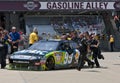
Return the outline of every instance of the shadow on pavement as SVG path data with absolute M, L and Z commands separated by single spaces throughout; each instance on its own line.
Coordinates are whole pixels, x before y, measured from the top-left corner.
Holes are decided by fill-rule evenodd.
M 115 65 L 119 65 L 120 67 L 120 64 L 112 64 Z

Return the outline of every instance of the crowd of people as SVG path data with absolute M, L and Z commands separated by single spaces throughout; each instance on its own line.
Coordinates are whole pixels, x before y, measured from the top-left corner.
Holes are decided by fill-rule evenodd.
M 43 33 L 41 37 L 38 36 L 38 31 L 36 27 L 35 29 L 34 27 L 33 32 L 30 33 L 28 38 L 25 39 L 23 32 L 19 31 L 19 32 L 16 31 L 16 27 L 13 26 L 11 29 L 11 32 L 9 32 L 6 30 L 4 30 L 1 26 L 0 31 L 0 47 L 1 53 L 0 53 L 1 55 L 0 56 L 1 68 L 5 68 L 6 64 L 6 57 L 9 51 L 7 50 L 9 50 L 9 46 L 10 46 L 11 52 L 10 52 L 11 54 L 16 51 L 20 50 L 19 48 L 22 46 L 24 46 L 23 41 L 27 43 L 25 44 L 28 44 L 28 47 L 35 43 L 36 42 L 42 39 L 49 39 L 51 38 L 65 40 L 71 40 L 75 41 L 78 45 L 77 49 L 81 52 L 81 57 L 79 58 L 78 65 L 77 69 L 80 70 L 81 70 L 81 67 L 82 69 L 84 65 L 84 61 L 88 62 L 88 66 L 90 67 L 94 67 L 94 63 L 98 69 L 100 66 L 98 59 L 98 58 L 100 59 L 104 59 L 104 58 L 101 53 L 100 47 L 99 46 L 99 42 L 100 44 L 98 37 L 94 34 L 90 34 L 90 36 L 88 32 L 81 33 L 75 32 L 77 31 L 72 31 L 69 33 L 64 34 L 60 35 L 58 35 L 51 37 L 51 35 L 49 34 Z M 89 59 L 87 55 L 89 54 L 87 53 L 93 53 L 92 56 L 92 60 L 93 58 L 94 62 L 90 59 Z M 26 48 L 21 48 L 24 49 Z
M 56 32 L 57 30 L 59 34 L 60 28 L 61 30 L 64 29 L 63 32 L 67 31 L 68 32 L 71 30 L 78 30 L 78 28 L 81 32 L 85 32 L 88 31 L 89 33 L 93 33 L 93 32 L 97 34 L 99 33 L 99 34 L 103 31 L 104 27 L 103 21 L 101 17 L 99 16 L 93 16 L 95 17 L 91 16 L 78 16 L 74 17 L 70 17 L 62 18 L 57 18 L 57 17 L 52 19 L 51 22 L 52 20 L 51 24 L 52 22 L 51 26 L 52 25 Z
M 5 68 L 6 64 L 6 58 L 8 53 L 9 47 L 10 46 L 11 53 L 10 51 L 11 55 L 12 53 L 18 50 L 19 41 L 20 39 L 20 34 L 16 31 L 16 27 L 13 26 L 10 33 L 9 31 L 2 29 L 4 28 L 0 27 L 0 53 L 1 51 L 0 56 L 1 68 Z
M 98 59 L 104 59 L 104 57 L 101 53 L 101 50 L 99 44 L 100 44 L 99 39 L 98 40 L 95 34 L 90 34 L 90 36 L 88 32 L 77 34 L 76 32 L 72 32 L 69 34 L 63 34 L 61 37 L 62 40 L 71 40 L 75 41 L 78 45 L 77 49 L 79 50 L 81 54 L 79 58 L 78 65 L 77 69 L 80 70 L 84 67 L 84 62 L 85 60 L 88 64 L 88 66 L 93 68 L 95 63 L 96 67 L 96 68 L 100 68 L 100 65 Z M 88 54 L 90 54 L 90 56 L 92 52 L 94 54 L 92 54 L 92 60 L 89 57 L 88 59 Z M 94 61 L 95 62 L 91 61 L 94 60 Z

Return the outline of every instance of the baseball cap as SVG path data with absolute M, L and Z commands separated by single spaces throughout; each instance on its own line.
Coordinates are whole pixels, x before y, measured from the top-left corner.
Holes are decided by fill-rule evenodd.
M 12 29 L 16 29 L 16 27 L 12 27 Z

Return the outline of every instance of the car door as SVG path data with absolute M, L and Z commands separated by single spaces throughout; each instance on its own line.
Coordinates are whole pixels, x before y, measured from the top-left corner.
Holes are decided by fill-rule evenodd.
M 64 46 L 64 42 L 60 43 L 62 42 L 60 42 L 56 51 L 54 52 L 55 56 L 55 62 L 57 66 L 59 65 L 63 65 L 63 59 L 65 58 L 63 58 L 66 52 L 65 53 Z
M 73 55 L 72 54 L 70 50 L 71 48 L 69 42 L 63 42 L 59 45 L 58 50 L 60 50 L 56 53 L 59 54 L 59 56 L 59 58 L 58 56 L 58 55 L 56 55 L 56 59 L 57 57 L 58 59 L 55 60 L 59 61 L 57 60 L 60 59 L 59 62 L 60 60 L 61 65 L 66 65 L 71 64 Z
M 71 47 L 74 51 L 73 55 L 74 61 L 74 63 L 77 63 L 78 61 L 78 59 L 80 55 L 80 51 L 77 49 L 78 45 L 76 42 L 72 41 L 70 41 L 70 45 Z

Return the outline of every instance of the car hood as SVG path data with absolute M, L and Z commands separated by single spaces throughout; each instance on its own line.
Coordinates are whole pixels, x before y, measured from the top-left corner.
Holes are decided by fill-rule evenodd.
M 48 53 L 48 51 L 44 51 L 34 50 L 20 50 L 22 51 L 18 51 L 13 54 L 26 54 L 39 55 L 46 55 L 44 54 Z
M 9 57 L 12 59 L 20 59 L 25 60 L 30 59 L 28 60 L 32 59 L 31 60 L 35 59 L 39 59 L 44 56 L 48 53 L 48 51 L 44 51 L 32 50 L 21 50 L 23 51 L 18 51 L 14 53 Z

